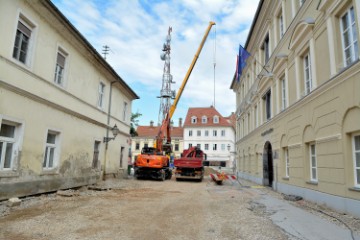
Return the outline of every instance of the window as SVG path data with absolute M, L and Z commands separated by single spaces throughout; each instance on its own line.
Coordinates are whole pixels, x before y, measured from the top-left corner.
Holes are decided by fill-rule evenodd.
M 3 123 L 1 124 L 0 135 L 0 171 L 3 170 L 10 170 L 13 168 L 14 162 L 14 153 L 16 138 L 15 134 L 16 132 L 16 126 L 12 124 L 8 123 Z
M 353 138 L 353 155 L 354 161 L 355 179 L 355 185 L 356 187 L 360 187 L 360 135 L 354 135 Z
M 225 135 L 225 130 L 221 130 L 221 136 L 224 137 Z
M 192 144 L 190 142 L 188 146 L 190 146 L 187 148 L 191 148 L 192 146 Z
M 205 150 L 209 150 L 209 144 L 205 144 Z
M 217 149 L 217 144 L 213 144 L 213 151 L 216 151 Z
M 64 82 L 64 75 L 65 63 L 67 54 L 63 52 L 63 51 L 59 49 L 57 55 L 55 71 L 54 82 L 59 85 L 62 86 L 63 86 Z
M 23 18 L 22 20 L 20 15 L 20 19 L 18 22 L 16 33 L 14 46 L 13 51 L 13 58 L 24 64 L 28 64 L 29 53 L 31 36 L 33 28 L 26 23 L 25 22 Z
M 197 130 L 197 136 L 201 136 L 201 130 Z
M 201 144 L 197 144 L 197 148 L 201 149 Z
M 305 95 L 309 94 L 311 92 L 312 88 L 312 81 L 311 70 L 310 55 L 308 52 L 303 58 L 304 73 L 305 91 Z
M 357 28 L 356 24 L 355 19 L 354 7 L 350 7 L 341 18 L 341 22 L 340 20 L 341 25 L 342 41 L 343 46 L 344 64 L 345 67 L 350 65 L 353 62 L 358 59 L 359 55 L 358 54 L 358 45 Z
M 221 150 L 224 151 L 225 151 L 225 144 L 221 144 Z
M 284 77 L 280 80 L 281 82 L 281 109 L 284 110 L 287 106 L 287 95 L 286 82 Z
M 257 105 L 255 105 L 254 110 L 254 119 L 255 125 L 254 123 L 255 127 L 258 127 L 258 109 Z
M 219 123 L 219 117 L 218 116 L 214 116 L 213 119 L 213 123 Z
M 144 148 L 148 148 L 148 143 L 144 143 Z
M 192 130 L 189 130 L 189 136 L 192 136 Z
M 135 144 L 135 150 L 139 150 L 140 148 L 140 144 L 141 143 L 137 142 Z
M 105 84 L 101 82 L 100 81 L 98 92 L 99 97 L 98 100 L 98 107 L 100 108 L 104 108 L 104 97 L 105 91 L 104 93 L 105 88 Z
M 59 133 L 57 132 L 51 131 L 49 130 L 47 134 L 47 137 L 45 151 L 44 155 L 43 168 L 46 169 L 52 169 L 56 166 L 57 162 L 57 156 L 59 137 Z
M 269 35 L 266 35 L 264 42 L 262 46 L 262 50 L 264 51 L 264 63 L 267 63 L 269 59 L 270 55 L 269 42 Z
M 97 169 L 99 165 L 99 153 L 100 143 L 102 142 L 98 141 L 95 141 L 94 144 L 94 150 L 93 157 L 92 168 Z
M 289 153 L 288 148 L 286 148 L 284 149 L 285 159 L 285 176 L 288 177 L 289 177 L 289 169 L 290 165 L 289 160 Z
M 175 143 L 175 151 L 179 151 L 179 143 Z
M 213 136 L 215 136 L 216 138 L 217 134 L 217 130 L 213 130 Z
M 284 26 L 283 15 L 281 12 L 278 17 L 279 31 L 279 39 L 283 39 L 282 38 L 284 34 Z
M 206 137 L 209 136 L 209 131 L 207 130 L 205 130 L 205 135 Z
M 311 181 L 317 181 L 317 166 L 316 151 L 315 144 L 311 144 L 309 145 L 310 153 L 310 160 L 311 172 L 310 170 Z
M 196 116 L 192 116 L 191 119 L 191 123 L 193 124 L 197 123 L 197 117 Z
M 126 119 L 127 113 L 126 115 L 127 111 L 127 106 L 128 106 L 127 102 L 124 102 L 123 105 L 123 121 L 126 121 Z
M 202 118 L 202 123 L 205 124 L 207 123 L 207 118 L 208 117 L 204 116 Z
M 271 118 L 271 90 L 269 90 L 263 97 L 264 104 L 265 108 L 265 114 L 266 120 L 270 120 Z

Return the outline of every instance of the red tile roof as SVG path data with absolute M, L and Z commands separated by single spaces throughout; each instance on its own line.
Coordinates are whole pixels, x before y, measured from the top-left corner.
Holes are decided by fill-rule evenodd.
M 184 124 L 184 127 L 190 127 L 209 126 L 227 126 L 235 128 L 235 114 L 232 113 L 229 117 L 223 117 L 212 105 L 211 107 L 201 108 L 189 108 L 186 117 Z M 219 122 L 214 124 L 213 119 L 214 115 L 219 117 Z M 203 115 L 207 117 L 207 123 L 202 123 L 202 119 Z M 191 119 L 192 117 L 196 117 L 197 118 L 197 122 L 195 123 L 191 123 Z
M 146 137 L 155 139 L 158 133 L 160 127 L 158 126 L 138 126 L 136 130 L 138 134 L 137 138 L 138 137 Z M 171 137 L 178 137 L 182 138 L 183 136 L 183 127 L 172 127 L 171 130 Z

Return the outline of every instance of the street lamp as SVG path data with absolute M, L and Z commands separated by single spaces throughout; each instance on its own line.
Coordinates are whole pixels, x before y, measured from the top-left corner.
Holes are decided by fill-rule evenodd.
M 114 140 L 116 137 L 119 131 L 119 130 L 116 124 L 115 124 L 113 128 L 111 128 L 111 130 L 113 134 L 114 137 L 104 137 L 103 141 L 104 143 L 108 143 L 110 140 Z

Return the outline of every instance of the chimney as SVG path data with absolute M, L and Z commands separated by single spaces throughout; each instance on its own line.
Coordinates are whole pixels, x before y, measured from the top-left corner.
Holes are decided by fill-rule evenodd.
M 154 121 L 151 120 L 150 123 L 150 127 L 153 127 L 154 125 Z
M 182 127 L 182 118 L 179 118 L 179 127 Z

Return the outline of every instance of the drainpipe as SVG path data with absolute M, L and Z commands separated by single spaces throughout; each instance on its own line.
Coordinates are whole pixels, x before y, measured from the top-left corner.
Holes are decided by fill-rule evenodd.
M 110 118 L 111 106 L 112 100 L 111 102 L 112 94 L 112 85 L 118 81 L 112 81 L 110 84 L 109 102 L 108 105 L 107 121 L 106 134 L 106 138 L 110 137 L 109 136 L 109 132 Z M 105 145 L 105 153 L 104 162 L 104 166 L 102 174 L 102 179 L 105 180 L 106 172 L 106 166 L 107 156 L 108 142 L 106 142 Z

